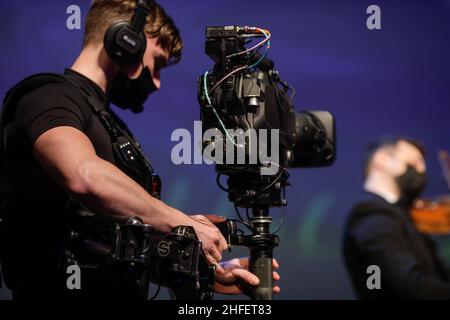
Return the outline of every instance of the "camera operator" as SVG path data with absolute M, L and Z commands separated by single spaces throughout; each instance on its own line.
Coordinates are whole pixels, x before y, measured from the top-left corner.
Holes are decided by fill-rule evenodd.
M 147 44 L 140 60 L 130 64 L 118 63 L 104 47 L 104 35 L 111 26 L 121 21 L 130 21 L 136 9 L 136 1 L 126 0 L 94 0 L 87 17 L 83 48 L 71 68 L 65 70 L 64 77 L 77 85 L 81 90 L 74 89 L 73 85 L 59 82 L 46 83 L 27 92 L 11 107 L 15 109 L 12 123 L 4 138 L 8 143 L 4 146 L 2 176 L 7 178 L 8 187 L 14 191 L 2 202 L 1 259 L 5 281 L 16 299 L 59 297 L 69 293 L 66 287 L 67 274 L 58 265 L 59 256 L 64 247 L 66 215 L 65 211 L 69 200 L 75 200 L 96 213 L 123 216 L 136 216 L 159 231 L 168 232 L 178 225 L 192 226 L 203 245 L 203 251 L 208 263 L 218 265 L 216 291 L 231 294 L 241 293 L 245 285 L 255 285 L 259 280 L 248 271 L 247 259 L 237 259 L 220 265 L 222 251 L 228 246 L 220 232 L 208 219 L 201 215 L 189 216 L 152 196 L 138 179 L 149 172 L 141 172 L 132 177 L 118 161 L 109 134 L 99 116 L 84 102 L 87 96 L 95 104 L 104 106 L 107 113 L 126 131 L 126 126 L 109 107 L 109 102 L 138 113 L 149 95 L 161 87 L 160 73 L 163 68 L 181 59 L 182 42 L 178 30 L 172 20 L 158 4 L 148 1 L 150 11 L 144 30 Z M 90 286 L 97 298 L 131 298 L 133 294 L 127 288 L 126 280 L 110 285 L 111 275 L 99 274 Z M 90 294 L 82 288 L 78 294 Z M 130 134 L 131 144 L 136 143 Z M 280 277 L 274 273 L 275 281 Z
M 410 211 L 414 200 L 418 198 L 425 187 L 426 179 L 426 166 L 424 158 L 425 152 L 418 142 L 401 138 L 386 138 L 371 145 L 367 158 L 364 188 L 367 193 L 367 199 L 354 207 L 347 221 L 343 246 L 345 261 L 358 297 L 362 299 L 450 299 L 450 272 L 438 257 L 434 243 L 430 237 L 418 231 L 411 217 Z M 380 269 L 381 288 L 369 290 L 366 283 L 370 275 L 366 271 L 369 265 L 377 265 Z

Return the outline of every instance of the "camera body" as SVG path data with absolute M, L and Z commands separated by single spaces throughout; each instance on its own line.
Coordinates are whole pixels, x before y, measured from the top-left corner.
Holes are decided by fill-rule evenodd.
M 292 102 L 292 98 L 288 93 L 292 89 L 286 82 L 282 80 L 272 61 L 253 50 L 242 54 L 249 39 L 263 37 L 250 27 L 224 26 L 226 27 L 206 27 L 206 33 L 205 52 L 215 63 L 212 71 L 198 81 L 198 97 L 201 108 L 201 118 L 204 131 L 213 128 L 221 128 L 219 117 L 226 128 L 247 130 L 251 129 L 255 130 L 257 135 L 260 129 L 277 130 L 279 137 L 279 165 L 285 167 L 303 167 L 326 166 L 331 165 L 335 158 L 334 142 L 335 138 L 334 117 L 327 111 L 314 111 L 296 112 Z M 251 136 L 247 136 L 245 146 L 246 156 L 250 153 Z M 218 172 L 228 173 L 224 167 L 218 166 Z M 204 87 L 210 86 L 209 99 L 205 93 L 208 89 Z M 233 166 L 226 166 L 229 171 Z M 209 144 L 206 140 L 204 147 Z
M 272 61 L 266 57 L 270 36 L 269 31 L 253 27 L 220 26 L 206 28 L 205 52 L 214 62 L 214 67 L 198 79 L 198 100 L 200 105 L 203 134 L 203 154 L 213 146 L 216 152 L 221 151 L 220 157 L 215 157 L 219 186 L 228 193 L 230 200 L 238 206 L 247 208 L 285 206 L 287 202 L 284 196 L 284 191 L 288 177 L 287 168 L 329 166 L 335 161 L 335 118 L 328 111 L 310 111 L 296 112 L 292 101 L 296 91 L 286 82 L 282 80 Z M 205 140 L 207 130 L 215 130 L 225 136 L 220 142 L 215 136 Z M 219 181 L 220 175 L 228 175 L 228 189 L 221 186 Z M 260 44 L 248 49 L 246 47 L 254 38 L 265 38 Z M 261 55 L 258 50 L 265 42 L 267 46 L 265 55 Z M 241 133 L 242 139 L 230 134 L 230 130 Z M 244 155 L 239 163 L 239 152 Z M 228 162 L 230 158 L 237 161 Z M 266 175 L 263 170 L 271 172 Z

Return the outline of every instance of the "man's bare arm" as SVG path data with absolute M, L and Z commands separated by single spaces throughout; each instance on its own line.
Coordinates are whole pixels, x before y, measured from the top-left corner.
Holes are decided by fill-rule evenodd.
M 194 220 L 180 211 L 169 206 L 152 196 L 138 184 L 114 165 L 98 157 L 92 144 L 88 137 L 77 129 L 67 126 L 60 126 L 47 131 L 38 138 L 33 147 L 34 155 L 45 170 L 52 177 L 78 201 L 95 211 L 110 214 L 141 217 L 145 223 L 149 224 L 161 231 L 168 232 L 178 225 L 190 225 L 194 227 L 205 248 L 204 249 L 208 260 L 212 261 L 211 257 L 218 261 L 222 260 L 220 252 L 227 247 L 226 242 L 216 227 L 202 219 Z

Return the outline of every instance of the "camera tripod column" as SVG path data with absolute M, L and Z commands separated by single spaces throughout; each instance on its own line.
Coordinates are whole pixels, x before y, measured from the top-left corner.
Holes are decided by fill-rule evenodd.
M 246 237 L 243 245 L 250 249 L 250 263 L 249 270 L 253 273 L 260 279 L 260 283 L 256 288 L 252 290 L 252 298 L 255 300 L 272 300 L 273 288 L 272 266 L 273 252 L 274 247 L 278 246 L 279 240 L 278 236 L 270 233 L 270 224 L 272 223 L 272 219 L 269 215 L 269 207 L 255 207 L 253 210 L 253 217 L 249 219 L 253 229 L 253 234 Z

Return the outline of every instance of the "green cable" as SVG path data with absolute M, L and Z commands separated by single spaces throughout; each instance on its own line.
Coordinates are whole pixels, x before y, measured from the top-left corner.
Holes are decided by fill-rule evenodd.
M 270 46 L 270 41 L 269 39 L 266 45 L 266 49 L 265 52 L 257 62 L 256 62 L 252 65 L 247 68 L 250 69 L 256 66 L 267 56 Z M 264 30 L 260 29 L 260 30 L 266 37 L 267 39 L 268 35 Z
M 220 124 L 224 131 L 226 135 L 233 144 L 237 147 L 239 146 L 234 142 L 233 138 L 229 135 L 229 134 L 225 126 L 217 112 L 214 107 L 209 96 L 207 85 L 207 76 L 209 72 L 210 71 L 206 71 L 204 75 L 204 87 L 205 95 L 209 104 L 213 111 Z

